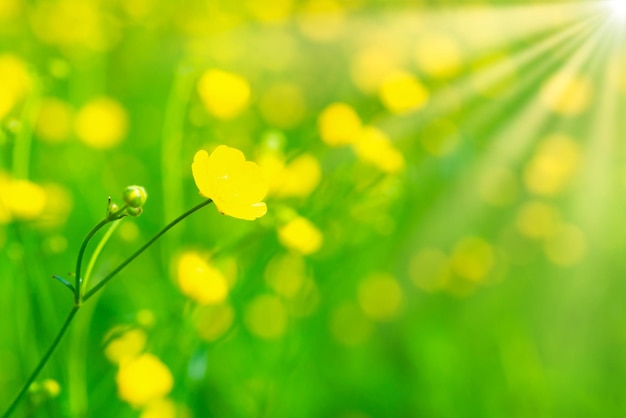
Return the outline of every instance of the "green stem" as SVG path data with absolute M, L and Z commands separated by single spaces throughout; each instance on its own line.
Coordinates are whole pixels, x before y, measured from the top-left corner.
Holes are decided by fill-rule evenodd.
M 25 383 L 17 395 L 8 409 L 3 416 L 3 418 L 8 418 L 13 413 L 19 402 L 34 381 L 49 359 L 55 350 L 68 328 L 74 318 L 75 315 L 80 308 L 78 305 L 74 305 L 60 330 L 52 343 L 40 361 L 36 368 L 31 374 L 29 378 Z
M 113 222 L 94 250 L 91 257 L 86 269 L 83 279 L 82 287 L 86 289 L 88 281 L 90 277 L 96 261 L 107 242 L 115 230 L 119 225 L 123 218 L 113 221 Z
M 33 93 L 27 101 L 21 114 L 22 125 L 20 130 L 15 139 L 15 145 L 13 151 L 13 174 L 15 178 L 26 179 L 29 177 L 29 168 L 31 153 L 33 131 L 39 111 L 40 105 L 40 92 L 39 85 L 36 84 Z
M 82 300 L 84 303 L 88 300 L 125 267 L 141 254 L 165 233 L 185 218 L 212 202 L 213 200 L 209 199 L 202 202 L 184 213 L 171 222 L 166 226 L 134 253 L 106 276 L 85 294 Z
M 8 418 L 14 411 L 20 400 L 46 364 L 53 353 L 72 322 L 81 305 L 93 296 L 109 281 L 126 266 L 130 263 L 142 253 L 165 233 L 185 218 L 202 208 L 213 202 L 210 198 L 185 212 L 167 225 L 153 237 L 85 294 L 83 298 L 80 297 L 80 272 L 82 260 L 88 243 L 93 236 L 110 220 L 104 219 L 91 229 L 83 241 L 79 250 L 79 254 L 77 259 L 76 272 L 75 302 L 73 307 L 59 332 L 41 360 L 24 385 L 2 418 Z
M 74 301 L 75 305 L 79 305 L 81 300 L 81 266 L 85 250 L 91 238 L 105 225 L 111 220 L 105 218 L 93 227 L 89 232 L 83 241 L 79 250 L 77 260 L 75 273 L 76 277 L 75 282 L 75 286 Z

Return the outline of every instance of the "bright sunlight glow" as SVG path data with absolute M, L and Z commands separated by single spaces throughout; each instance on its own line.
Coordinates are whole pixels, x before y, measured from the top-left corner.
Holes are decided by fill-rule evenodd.
M 626 17 L 626 0 L 612 0 L 606 2 L 606 6 L 611 13 L 616 17 L 622 19 Z

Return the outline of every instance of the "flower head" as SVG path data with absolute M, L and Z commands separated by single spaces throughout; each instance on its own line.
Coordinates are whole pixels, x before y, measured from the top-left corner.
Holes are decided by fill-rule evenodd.
M 192 169 L 194 180 L 202 195 L 213 200 L 220 213 L 241 219 L 252 220 L 264 216 L 267 211 L 266 203 L 260 201 L 267 195 L 268 185 L 262 174 L 261 170 L 256 163 L 245 160 L 244 154 L 238 150 L 221 144 L 210 155 L 204 150 L 199 151 L 195 154 Z

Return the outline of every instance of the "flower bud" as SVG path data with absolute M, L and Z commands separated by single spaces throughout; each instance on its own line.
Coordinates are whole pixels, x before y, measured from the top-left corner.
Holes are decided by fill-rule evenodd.
M 129 208 L 133 208 L 137 209 L 142 207 L 145 203 L 147 199 L 147 194 L 144 188 L 140 186 L 128 186 L 123 192 L 122 196 L 124 201 Z M 133 217 L 137 215 L 133 215 L 129 212 Z
M 130 207 L 126 208 L 126 211 L 129 216 L 133 216 L 134 217 L 138 216 L 142 213 L 143 209 L 140 207 L 134 208 L 136 207 Z
M 110 222 L 111 221 L 118 219 L 126 215 L 124 213 L 120 213 L 120 209 L 118 205 L 114 203 L 109 200 L 109 203 L 107 209 L 107 218 Z

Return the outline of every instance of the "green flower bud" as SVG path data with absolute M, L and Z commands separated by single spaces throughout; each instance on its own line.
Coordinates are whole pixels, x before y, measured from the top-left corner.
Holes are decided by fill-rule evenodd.
M 140 186 L 128 186 L 123 192 L 122 196 L 124 201 L 129 208 L 141 208 L 145 203 L 147 199 L 147 194 L 144 188 Z M 135 214 L 130 216 L 136 216 Z
M 128 207 L 126 210 L 129 216 L 133 216 L 134 217 L 139 216 L 142 212 L 144 210 L 140 207 L 136 208 L 132 207 Z
M 120 210 L 119 206 L 115 203 L 111 202 L 109 198 L 109 201 L 107 209 L 107 219 L 110 221 L 117 220 L 127 215 L 123 212 L 120 212 Z

